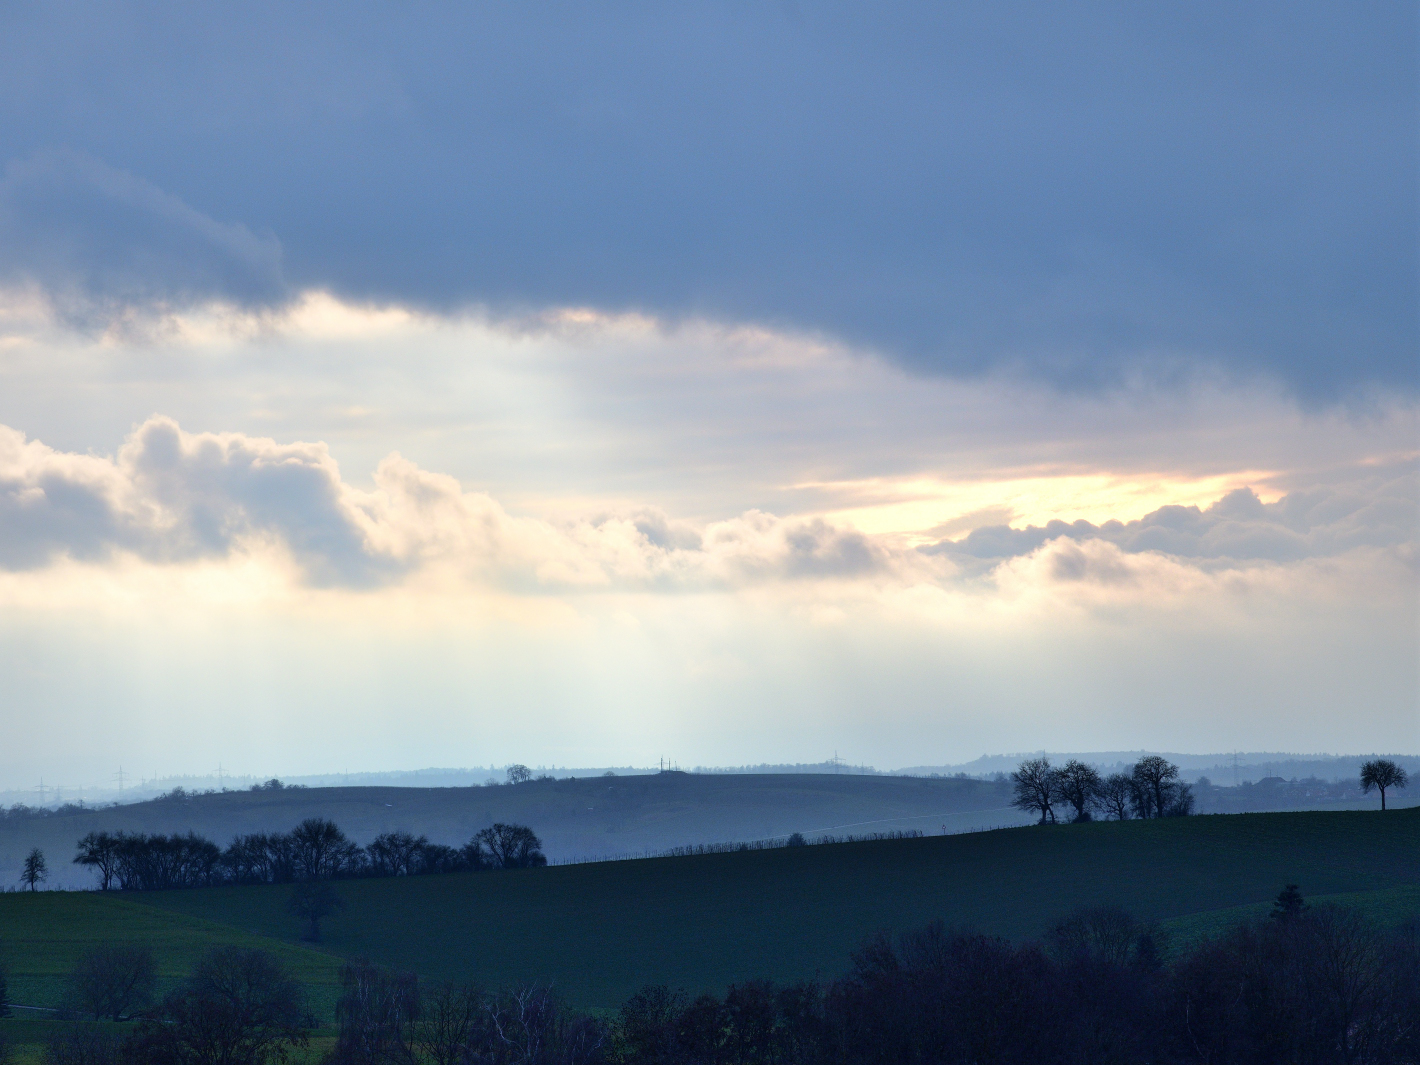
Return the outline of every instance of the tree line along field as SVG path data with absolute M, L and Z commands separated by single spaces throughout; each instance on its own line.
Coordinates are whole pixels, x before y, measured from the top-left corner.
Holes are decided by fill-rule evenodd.
M 470 979 L 490 988 L 524 982 L 552 983 L 571 1005 L 611 1010 L 646 983 L 721 992 L 728 983 L 754 978 L 831 979 L 846 970 L 850 953 L 877 931 L 906 931 L 933 920 L 1017 939 L 1037 936 L 1076 907 L 1115 904 L 1148 921 L 1170 921 L 1181 935 L 1197 937 L 1273 898 L 1284 884 L 1296 883 L 1307 896 L 1365 892 L 1367 906 L 1386 921 L 1417 912 L 1420 883 L 1420 809 L 1392 811 L 1231 815 L 1022 828 L 963 835 L 876 841 L 469 874 L 342 881 L 334 885 L 347 907 L 322 921 L 323 941 L 314 951 L 298 944 L 303 925 L 286 910 L 291 885 L 202 888 L 168 892 L 8 894 L 0 898 L 0 950 L 11 971 L 11 1000 L 25 1003 L 25 991 L 53 994 L 79 943 L 132 937 L 162 942 L 167 976 L 178 975 L 199 944 L 243 936 L 287 950 L 320 1002 L 330 1003 L 337 960 L 360 956 L 431 979 Z
M 538 832 L 549 860 L 634 856 L 702 842 L 753 840 L 799 833 L 865 834 L 890 830 L 965 831 L 1028 823 L 1029 817 L 1010 807 L 1010 784 L 984 780 L 794 774 L 768 775 L 668 774 L 533 781 L 513 786 L 453 788 L 296 788 L 183 795 L 108 808 L 7 816 L 0 820 L 0 881 L 13 884 L 26 854 L 37 846 L 48 856 L 52 886 L 87 887 L 94 883 L 90 871 L 69 865 L 75 842 L 90 831 L 167 833 L 192 831 L 223 844 L 240 833 L 287 831 L 307 817 L 327 817 L 362 844 L 386 831 L 413 830 L 438 843 L 460 846 L 478 831 L 500 821 L 530 825 Z

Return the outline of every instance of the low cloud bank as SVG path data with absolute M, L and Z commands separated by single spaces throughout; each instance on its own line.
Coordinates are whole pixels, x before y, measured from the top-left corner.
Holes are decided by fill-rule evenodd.
M 491 496 L 463 490 L 454 478 L 425 471 L 395 453 L 379 464 L 371 492 L 347 484 L 324 443 L 285 444 L 237 433 L 185 433 L 172 419 L 153 417 L 136 430 L 114 458 L 59 452 L 0 425 L 0 568 L 36 569 L 62 557 L 98 562 L 125 552 L 154 563 L 189 562 L 270 544 L 284 549 L 312 585 L 366 587 L 387 583 L 431 563 L 452 564 L 467 576 L 516 589 L 599 587 L 621 584 L 641 587 L 708 586 L 809 577 L 855 577 L 886 569 L 894 562 L 890 552 L 863 535 L 816 519 L 784 519 L 756 511 L 697 529 L 651 509 L 560 524 L 510 515 Z
M 1399 476 L 1375 478 L 1356 484 L 1320 487 L 1291 493 L 1271 504 L 1263 503 L 1250 488 L 1239 488 L 1205 509 L 1194 506 L 1166 506 L 1132 522 L 1055 521 L 1019 529 L 1001 525 L 978 528 L 959 541 L 944 541 L 922 548 L 925 554 L 990 563 L 1030 554 L 1052 541 L 1105 541 L 1127 553 L 1154 552 L 1202 562 L 1252 561 L 1293 562 L 1303 559 L 1334 556 L 1356 548 L 1390 548 L 1413 542 L 1420 523 L 1420 477 L 1411 472 Z
M 868 578 L 902 584 L 942 582 L 990 573 L 1009 586 L 1028 568 L 1038 583 L 1134 584 L 1146 559 L 1166 561 L 1176 583 L 1178 573 L 1330 557 L 1357 549 L 1396 549 L 1409 558 L 1419 520 L 1416 474 L 1303 491 L 1265 505 L 1249 489 L 1236 490 L 1208 508 L 1167 506 L 1137 521 L 979 528 L 961 540 L 915 550 L 814 517 L 783 518 L 755 510 L 698 528 L 649 508 L 558 523 L 509 514 L 495 499 L 393 454 L 377 466 L 370 491 L 347 484 L 324 443 L 283 443 L 237 433 L 187 433 L 169 418 L 154 417 L 138 427 L 114 457 L 62 453 L 0 425 L 0 569 L 35 570 L 63 558 L 97 563 L 127 555 L 158 564 L 186 562 L 274 548 L 288 556 L 305 584 L 321 587 L 370 588 L 398 581 L 426 568 L 440 567 L 465 580 L 527 593 L 576 589 L 693 590 L 737 587 L 781 581 Z

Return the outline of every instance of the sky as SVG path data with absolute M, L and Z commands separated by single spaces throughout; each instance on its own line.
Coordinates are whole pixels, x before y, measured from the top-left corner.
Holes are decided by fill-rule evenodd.
M 843 759 L 890 769 L 1020 750 L 1420 751 L 1420 186 L 1415 4 L 784 4 L 263 5 L 54 4 L 0 12 L 0 698 L 0 787 L 110 785 L 116 772 L 288 774 L 490 764 L 736 764 Z

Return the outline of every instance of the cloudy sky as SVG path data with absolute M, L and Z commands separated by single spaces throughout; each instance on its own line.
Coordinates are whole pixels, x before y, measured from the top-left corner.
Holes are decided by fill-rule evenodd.
M 101 784 L 118 771 L 287 773 L 491 764 L 731 764 L 843 757 L 891 768 L 1036 748 L 1413 752 L 1420 748 L 1420 497 L 1416 5 L 835 5 L 255 5 L 242 9 L 127 3 L 8 7 L 0 18 L 0 538 L 0 786 Z

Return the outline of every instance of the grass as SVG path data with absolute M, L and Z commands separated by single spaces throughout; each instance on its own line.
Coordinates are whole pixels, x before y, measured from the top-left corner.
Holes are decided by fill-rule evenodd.
M 1296 882 L 1307 896 L 1399 888 L 1420 884 L 1420 810 L 1406 811 L 1257 814 L 1003 830 L 984 833 L 562 867 L 523 871 L 345 882 L 337 886 L 348 907 L 325 922 L 324 950 L 347 957 L 360 955 L 432 978 L 470 978 L 490 987 L 528 980 L 552 982 L 577 1006 L 612 1008 L 644 983 L 713 990 L 745 978 L 833 978 L 846 968 L 850 953 L 875 931 L 900 931 L 934 920 L 1017 938 L 1037 935 L 1078 905 L 1119 904 L 1146 920 L 1162 920 L 1252 904 L 1268 904 L 1285 883 Z M 135 905 L 235 926 L 253 934 L 294 943 L 300 927 L 285 911 L 286 887 L 248 887 L 154 893 L 135 897 Z
M 1335 905 L 1359 911 L 1372 923 L 1383 928 L 1396 926 L 1420 917 L 1420 885 L 1409 885 L 1374 891 L 1333 893 L 1312 896 L 1306 900 L 1308 905 Z M 1182 953 L 1206 939 L 1215 937 L 1242 923 L 1264 917 L 1271 912 L 1271 902 L 1256 902 L 1173 918 L 1160 923 L 1168 935 L 1169 953 Z
M 218 921 L 139 903 L 134 897 L 90 892 L 8 893 L 0 897 L 0 961 L 8 971 L 9 1001 L 25 1006 L 54 1007 L 61 1003 L 67 974 L 86 951 L 101 942 L 142 942 L 152 947 L 157 965 L 160 994 L 189 974 L 196 961 L 211 947 L 229 945 L 267 949 L 278 955 L 308 989 L 317 1017 L 331 1017 L 341 959 L 300 945 L 238 929 Z
M 54 892 L 0 895 L 0 958 L 10 967 L 12 1000 L 40 1006 L 58 1001 L 63 975 L 86 947 L 103 939 L 139 939 L 153 944 L 165 983 L 184 975 L 202 951 L 219 942 L 274 949 L 295 969 L 328 1019 L 340 959 L 361 956 L 433 979 L 471 979 L 491 988 L 522 981 L 551 982 L 576 1006 L 611 1009 L 647 982 L 712 991 L 750 977 L 833 979 L 847 968 L 851 952 L 876 931 L 898 932 L 935 920 L 1015 938 L 1035 936 L 1078 905 L 1119 904 L 1142 918 L 1166 922 L 1180 942 L 1266 909 L 1284 883 L 1295 882 L 1307 897 L 1353 895 L 1378 915 L 1413 913 L 1420 895 L 1420 810 L 1405 811 L 1256 814 L 1002 830 L 985 833 L 555 867 L 536 870 L 342 882 L 336 886 L 348 908 L 326 920 L 319 950 L 299 944 L 300 924 L 286 912 L 287 886 L 231 887 L 128 895 Z
M 24 1017 L 0 1018 L 0 1034 L 12 1049 L 13 1055 L 6 1065 L 42 1065 L 44 1058 L 44 1048 L 52 1030 L 74 1022 Z M 310 1033 L 306 1047 L 295 1047 L 288 1059 L 288 1065 L 319 1065 L 334 1046 L 336 1039 L 333 1029 L 320 1029 Z M 101 1027 L 108 1029 L 120 1038 L 134 1026 L 129 1023 L 115 1024 L 111 1022 L 101 1022 Z
M 7 1065 L 40 1065 L 43 1059 L 43 1048 L 51 1030 L 63 1023 L 52 1020 L 18 1016 L 0 1020 L 0 1034 L 12 1049 L 13 1055 Z M 103 1022 L 103 1027 L 119 1035 L 128 1030 L 131 1025 Z

